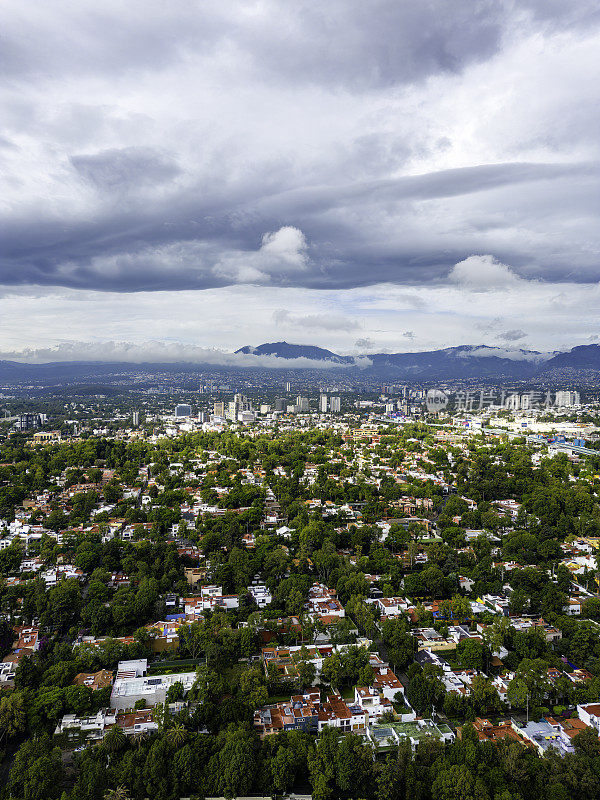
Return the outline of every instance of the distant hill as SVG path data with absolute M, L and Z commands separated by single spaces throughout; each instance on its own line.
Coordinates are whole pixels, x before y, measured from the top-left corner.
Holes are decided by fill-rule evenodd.
M 401 353 L 366 353 L 356 357 L 360 359 L 361 367 L 382 377 L 424 379 L 478 378 L 492 379 L 496 377 L 527 379 L 554 373 L 558 370 L 579 371 L 600 371 L 600 345 L 595 344 L 576 347 L 565 353 L 542 353 L 538 351 L 494 347 L 483 345 L 465 345 L 432 351 Z M 341 364 L 352 362 L 356 358 L 342 355 L 318 347 L 277 342 L 264 344 L 257 347 L 246 346 L 236 352 L 272 355 L 286 359 L 302 357 Z M 366 359 L 370 360 L 371 366 L 366 366 Z
M 382 354 L 372 354 L 368 356 L 376 367 L 385 368 L 403 373 L 409 376 L 425 378 L 448 377 L 484 377 L 507 376 L 518 378 L 525 378 L 535 373 L 544 357 L 541 353 L 534 351 L 516 350 L 505 356 L 504 350 L 483 345 L 466 345 L 433 351 L 406 353 Z
M 579 368 L 600 370 L 600 344 L 586 345 L 577 346 L 566 352 L 557 354 L 544 365 L 546 369 L 565 368 Z
M 313 360 L 331 361 L 335 363 L 353 363 L 354 359 L 349 356 L 340 356 L 326 349 L 310 345 L 305 345 L 291 344 L 284 341 L 280 342 L 262 344 L 255 348 L 250 346 L 243 347 L 236 351 L 237 354 L 270 355 L 285 359 L 306 358 Z
M 550 357 L 540 352 L 514 349 L 507 356 L 505 350 L 484 345 L 465 345 L 432 351 L 405 353 L 371 353 L 359 355 L 361 366 L 384 376 L 428 379 L 442 377 L 446 378 L 489 377 L 501 376 L 520 378 L 526 378 L 536 373 L 541 363 Z M 265 344 L 255 347 L 247 346 L 240 349 L 237 353 L 253 353 L 259 355 L 272 355 L 287 359 L 301 357 L 342 364 L 354 362 L 354 357 L 342 356 L 322 348 L 305 345 L 295 345 L 283 342 Z M 366 367 L 365 359 L 369 360 L 371 367 Z

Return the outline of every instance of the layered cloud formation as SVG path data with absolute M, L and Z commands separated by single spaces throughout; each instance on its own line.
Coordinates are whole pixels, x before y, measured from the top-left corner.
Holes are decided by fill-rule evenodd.
M 160 363 L 186 363 L 243 368 L 282 369 L 342 369 L 352 367 L 368 366 L 371 362 L 367 358 L 357 357 L 353 363 L 344 364 L 301 357 L 285 359 L 274 356 L 249 353 L 232 353 L 213 348 L 205 348 L 177 343 L 167 343 L 160 341 L 144 341 L 137 345 L 126 342 L 104 341 L 95 343 L 74 341 L 47 348 L 26 348 L 20 351 L 0 353 L 0 358 L 27 363 L 71 362 L 76 361 L 90 362 L 135 363 L 151 362 Z
M 528 316 L 513 313 L 499 328 L 487 309 L 493 294 L 524 292 L 528 297 L 569 296 L 574 285 L 594 286 L 599 278 L 597 88 L 600 83 L 598 4 L 587 0 L 481 0 L 374 1 L 366 4 L 224 0 L 128 3 L 52 0 L 40 7 L 9 0 L 3 5 L 3 85 L 0 91 L 0 157 L 5 183 L 0 220 L 3 232 L 0 290 L 34 310 L 37 296 L 50 297 L 55 317 L 31 322 L 19 343 L 10 299 L 0 300 L 5 326 L 2 350 L 64 342 L 64 318 L 78 299 L 88 311 L 88 329 L 81 320 L 78 341 L 114 340 L 148 341 L 147 327 L 178 308 L 209 307 L 205 322 L 181 317 L 164 326 L 180 344 L 234 347 L 295 333 L 298 340 L 350 349 L 354 340 L 369 340 L 375 349 L 412 349 L 493 338 L 499 347 L 528 346 L 550 350 L 541 306 Z M 449 320 L 434 304 L 467 292 L 477 308 L 455 310 Z M 381 297 L 380 286 L 396 304 L 395 315 L 370 313 Z M 582 343 L 585 329 L 568 324 L 561 345 Z M 229 316 L 233 296 L 240 325 L 215 323 Z M 124 318 L 102 317 L 100 309 L 120 308 Z M 262 334 L 251 314 L 263 310 Z M 113 330 L 100 329 L 110 319 Z

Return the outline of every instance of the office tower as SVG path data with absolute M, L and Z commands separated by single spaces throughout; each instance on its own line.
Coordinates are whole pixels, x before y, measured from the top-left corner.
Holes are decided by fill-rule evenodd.
M 36 413 L 26 413 L 19 415 L 19 418 L 15 424 L 15 428 L 22 431 L 36 429 L 43 426 L 47 423 L 47 415 Z
M 579 392 L 571 391 L 557 391 L 555 394 L 555 406 L 560 407 L 566 407 L 580 404 L 580 396 Z
M 275 411 L 278 412 L 282 412 L 286 410 L 286 406 L 287 404 L 285 399 L 283 398 L 276 398 L 275 403 Z
M 506 408 L 514 410 L 518 410 L 521 406 L 521 399 L 519 393 L 512 393 L 506 398 L 505 405 Z
M 319 401 L 319 410 L 322 414 L 327 412 L 328 404 L 328 400 L 327 395 L 322 393 L 320 396 Z
M 285 385 L 285 389 L 286 393 L 290 393 L 291 391 L 291 382 L 287 381 Z
M 234 400 L 229 402 L 226 416 L 233 421 L 237 421 L 241 412 L 252 412 L 252 405 L 248 398 L 240 393 L 236 393 L 234 396 Z
M 187 404 L 178 404 L 175 408 L 175 418 L 183 418 L 191 416 L 192 412 L 191 406 Z
M 309 413 L 309 401 L 307 397 L 298 396 L 296 399 L 295 409 L 296 413 Z
M 229 419 L 233 421 L 237 421 L 238 406 L 235 400 L 229 402 L 225 416 Z
M 330 411 L 333 413 L 339 413 L 341 410 L 341 398 L 338 396 L 332 396 L 330 399 Z
M 225 406 L 224 402 L 215 402 L 213 409 L 214 416 L 219 417 L 225 417 Z
M 139 411 L 135 410 L 137 411 L 133 411 L 132 418 L 133 426 L 136 427 L 139 425 Z

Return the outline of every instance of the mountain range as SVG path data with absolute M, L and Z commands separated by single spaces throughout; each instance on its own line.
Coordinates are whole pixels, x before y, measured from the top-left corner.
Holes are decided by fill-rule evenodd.
M 577 346 L 566 352 L 544 353 L 530 350 L 501 348 L 484 345 L 465 345 L 429 351 L 406 353 L 364 353 L 357 355 L 341 355 L 327 349 L 310 345 L 294 344 L 283 341 L 239 348 L 235 353 L 270 357 L 287 361 L 298 359 L 310 360 L 304 366 L 308 368 L 337 367 L 350 371 L 353 375 L 380 380 L 432 380 L 477 379 L 492 381 L 496 379 L 539 380 L 561 378 L 573 381 L 585 378 L 600 379 L 600 344 Z M 208 364 L 187 362 L 169 363 L 144 363 L 92 361 L 88 360 L 31 364 L 12 361 L 0 361 L 0 384 L 48 384 L 59 382 L 66 384 L 81 383 L 110 383 L 133 373 L 159 377 L 161 373 L 190 373 L 190 378 L 202 368 L 217 372 L 236 372 L 247 367 L 243 364 Z M 299 369 L 297 362 L 290 364 L 290 370 Z M 271 366 L 267 365 L 261 369 L 268 370 Z
M 526 379 L 562 371 L 600 371 L 600 344 L 577 346 L 566 352 L 543 353 L 538 351 L 492 347 L 485 345 L 465 345 L 430 351 L 406 353 L 366 353 L 355 356 L 340 355 L 326 349 L 308 345 L 291 344 L 284 341 L 240 348 L 237 353 L 274 356 L 285 359 L 305 358 L 342 365 L 354 363 L 363 369 L 380 373 L 388 373 L 390 377 L 419 378 L 423 379 L 480 377 L 484 378 L 509 377 Z

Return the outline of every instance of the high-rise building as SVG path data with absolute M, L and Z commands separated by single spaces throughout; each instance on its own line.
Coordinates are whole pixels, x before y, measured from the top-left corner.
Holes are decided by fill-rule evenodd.
M 215 402 L 213 408 L 214 416 L 219 417 L 225 417 L 225 406 L 224 402 Z
M 506 398 L 505 403 L 505 407 L 509 409 L 516 410 L 520 409 L 521 405 L 521 396 L 517 393 L 512 393 Z
M 22 431 L 36 429 L 43 426 L 47 423 L 47 414 L 29 413 L 20 414 L 19 418 L 15 424 L 15 428 Z
M 555 394 L 555 406 L 560 407 L 565 407 L 572 406 L 580 404 L 580 396 L 579 392 L 571 391 L 557 391 Z
M 319 410 L 322 414 L 327 412 L 328 404 L 328 399 L 327 394 L 322 393 L 320 396 L 319 401 Z
M 132 418 L 132 422 L 134 427 L 137 427 L 139 424 L 139 411 L 135 410 L 137 411 L 133 411 Z
M 175 408 L 175 418 L 183 418 L 191 416 L 192 412 L 191 406 L 187 404 L 178 404 Z
M 233 421 L 237 421 L 239 419 L 239 415 L 243 412 L 252 412 L 252 405 L 248 398 L 240 393 L 235 393 L 233 401 L 229 402 L 226 416 Z
M 341 398 L 338 396 L 330 396 L 330 411 L 333 413 L 340 413 L 341 409 Z
M 290 393 L 291 391 L 291 382 L 287 381 L 285 385 L 285 389 L 286 393 Z
M 243 394 L 239 393 L 235 393 L 234 396 L 234 401 L 237 406 L 241 408 L 248 402 L 246 397 Z
M 287 401 L 283 398 L 276 398 L 275 403 L 275 409 L 273 409 L 277 412 L 282 412 L 286 410 Z
M 295 412 L 298 413 L 308 413 L 310 408 L 308 398 L 300 396 L 296 397 Z

